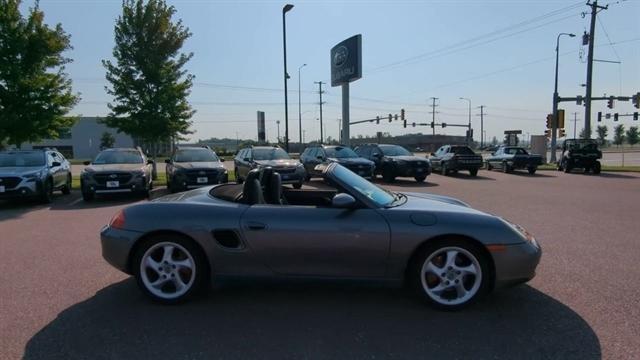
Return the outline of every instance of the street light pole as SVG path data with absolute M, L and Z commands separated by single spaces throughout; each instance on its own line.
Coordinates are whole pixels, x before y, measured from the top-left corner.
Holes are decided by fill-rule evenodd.
M 468 98 L 460 97 L 459 99 L 468 101 L 469 109 L 468 129 L 467 144 L 470 145 L 472 140 L 471 131 L 471 100 Z
M 279 146 L 280 140 L 280 120 L 278 120 L 276 121 L 277 125 L 277 142 Z
M 298 68 L 298 98 L 299 118 L 299 133 L 300 145 L 302 146 L 304 142 L 303 141 L 302 131 L 301 118 L 301 69 L 307 65 L 306 63 L 305 63 Z
M 292 9 L 294 5 L 288 4 L 283 7 L 282 13 L 283 31 L 283 43 L 284 65 L 284 84 L 285 106 L 285 150 L 289 153 L 289 146 L 288 107 L 288 92 L 287 85 L 289 76 L 287 72 L 287 63 L 286 40 L 286 13 Z
M 556 47 L 555 80 L 554 84 L 553 105 L 552 117 L 551 146 L 551 156 L 550 160 L 552 164 L 556 162 L 556 135 L 558 123 L 558 78 L 559 56 L 559 40 L 562 35 L 566 35 L 570 37 L 575 37 L 575 34 L 569 33 L 560 33 L 557 37 Z

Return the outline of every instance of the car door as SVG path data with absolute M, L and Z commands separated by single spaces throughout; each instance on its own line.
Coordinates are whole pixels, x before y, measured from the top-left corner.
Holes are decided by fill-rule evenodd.
M 69 162 L 61 153 L 57 152 L 57 156 L 60 160 L 62 167 L 61 165 L 61 170 L 62 184 L 66 184 L 67 183 L 67 179 L 71 177 L 71 166 Z
M 377 169 L 383 170 L 382 169 L 382 164 L 384 156 L 384 155 L 381 149 L 377 146 L 373 146 L 372 145 L 371 150 L 370 160 L 374 162 Z
M 295 276 L 299 275 L 329 277 L 381 277 L 386 274 L 390 237 L 390 231 L 386 221 L 375 209 L 341 209 L 326 207 L 279 205 L 252 205 L 241 217 L 241 226 L 245 239 L 252 250 L 260 260 L 278 274 Z
M 51 176 L 54 188 L 60 187 L 65 180 L 61 175 L 62 173 L 62 165 L 61 160 L 56 156 L 55 152 L 48 152 L 47 157 L 48 161 L 47 162 L 49 168 L 48 170 Z
M 308 159 L 309 165 L 308 173 L 309 172 L 314 174 L 318 176 L 319 172 L 315 171 L 315 167 L 320 164 L 326 160 L 326 155 L 324 149 L 320 147 L 318 147 L 312 152 L 309 161 Z
M 244 149 L 239 153 L 239 157 L 237 166 L 237 170 L 240 177 L 245 178 L 248 172 L 248 165 L 244 158 L 246 158 L 250 157 L 249 156 L 250 149 Z
M 441 146 L 434 154 L 431 158 L 431 162 L 433 167 L 436 168 L 440 168 L 441 164 L 442 155 L 445 148 L 445 146 Z
M 502 158 L 504 154 L 504 149 L 502 148 L 498 148 L 494 154 L 489 160 L 492 166 L 500 168 L 502 167 Z

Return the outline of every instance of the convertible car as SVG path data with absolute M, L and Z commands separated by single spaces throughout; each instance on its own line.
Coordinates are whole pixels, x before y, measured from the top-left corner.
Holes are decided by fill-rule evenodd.
M 449 197 L 420 193 L 397 193 L 383 190 L 335 162 L 320 167 L 324 181 L 315 188 L 296 189 L 282 186 L 280 175 L 271 168 L 251 170 L 243 185 L 227 183 L 166 196 L 153 201 L 130 206 L 118 212 L 101 232 L 102 256 L 114 267 L 134 276 L 142 292 L 160 303 L 174 303 L 184 301 L 209 284 L 213 278 L 266 277 L 382 280 L 409 284 L 429 303 L 437 308 L 453 310 L 467 306 L 494 288 L 526 282 L 534 277 L 542 251 L 533 236 L 521 227 L 501 218 L 471 208 L 463 202 Z

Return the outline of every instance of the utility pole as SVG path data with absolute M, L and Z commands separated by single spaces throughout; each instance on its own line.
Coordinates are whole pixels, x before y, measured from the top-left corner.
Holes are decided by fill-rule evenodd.
M 480 110 L 481 124 L 481 134 L 484 134 L 483 125 L 484 109 L 485 105 L 481 105 L 480 107 L 479 105 Z M 484 139 L 482 135 L 481 138 L 481 142 L 480 147 L 482 150 L 484 143 Z
M 319 93 L 320 103 L 319 101 L 320 109 L 320 143 L 321 145 L 324 141 L 323 134 L 323 116 L 322 107 L 323 103 L 322 98 L 323 90 L 322 92 L 322 87 L 323 81 L 318 81 L 320 82 L 314 82 L 314 83 L 319 85 Z
M 585 106 L 585 126 L 584 124 L 585 134 L 591 134 L 591 129 L 590 125 L 591 119 L 591 108 L 592 86 L 593 65 L 594 57 L 594 50 L 595 30 L 596 16 L 599 9 L 604 10 L 608 8 L 608 5 L 603 7 L 598 5 L 597 0 L 592 3 L 587 2 L 587 5 L 591 7 L 591 16 L 590 31 L 588 36 L 589 48 L 588 52 L 587 71 Z
M 430 105 L 432 108 L 431 115 L 432 113 L 432 124 L 431 122 L 433 134 L 435 137 L 435 116 L 436 112 L 435 109 L 437 105 L 436 104 L 436 100 L 438 100 L 438 98 L 434 97 L 429 98 L 432 100 L 432 105 Z
M 280 142 L 280 120 L 278 120 L 276 121 L 277 125 L 277 141 L 279 145 Z
M 576 132 L 577 118 L 577 112 L 572 113 L 574 114 L 574 126 L 573 137 L 575 140 L 576 136 Z

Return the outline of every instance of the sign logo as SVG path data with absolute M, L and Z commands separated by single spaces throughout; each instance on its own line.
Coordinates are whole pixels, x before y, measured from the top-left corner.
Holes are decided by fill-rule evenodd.
M 199 171 L 198 175 L 199 174 L 200 175 L 204 175 L 207 173 L 204 171 Z
M 117 175 L 115 174 L 110 174 L 109 177 L 110 178 L 115 179 L 113 178 L 117 178 Z
M 334 66 L 339 67 L 341 67 L 346 62 L 349 53 L 347 48 L 344 46 L 339 46 L 335 51 L 333 60 L 334 64 Z

